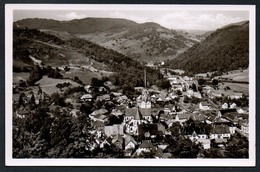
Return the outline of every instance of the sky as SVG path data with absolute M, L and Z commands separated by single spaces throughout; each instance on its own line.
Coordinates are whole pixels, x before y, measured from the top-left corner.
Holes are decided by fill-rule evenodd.
M 197 30 L 214 30 L 228 24 L 246 20 L 249 20 L 249 12 L 246 10 L 235 9 L 230 10 L 227 8 L 222 9 L 218 8 L 200 8 L 202 9 L 194 8 L 180 8 L 174 9 L 166 8 L 153 6 L 153 8 L 114 8 L 86 8 L 85 10 L 81 8 L 72 10 L 71 9 L 67 10 L 59 9 L 44 10 L 40 9 L 36 10 L 32 9 L 29 10 L 25 9 L 14 10 L 13 17 L 14 21 L 20 20 L 26 18 L 44 18 L 65 21 L 90 17 L 113 18 L 121 18 L 128 19 L 134 21 L 138 23 L 153 22 L 160 24 L 160 25 L 170 29 Z

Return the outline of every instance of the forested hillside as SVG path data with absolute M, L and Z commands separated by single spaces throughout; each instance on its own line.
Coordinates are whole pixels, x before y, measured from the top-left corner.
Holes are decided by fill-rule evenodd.
M 14 46 L 13 50 L 14 56 L 13 60 L 14 66 L 14 71 L 18 72 L 23 71 L 29 71 L 34 67 L 32 67 L 35 62 L 33 58 L 43 63 L 43 65 L 55 67 L 67 65 L 73 63 L 80 66 L 86 65 L 99 64 L 100 70 L 104 70 L 116 73 L 111 76 L 111 80 L 117 85 L 122 86 L 127 85 L 132 87 L 137 86 L 143 86 L 143 72 L 144 68 L 139 62 L 135 61 L 130 58 L 115 51 L 114 50 L 105 48 L 86 40 L 78 38 L 74 38 L 64 41 L 57 37 L 39 31 L 35 29 L 19 29 L 15 28 L 14 31 Z M 158 83 L 158 80 L 163 80 L 162 76 L 158 70 L 148 68 L 147 71 L 148 78 L 148 82 L 152 85 Z
M 244 22 L 237 26 L 236 24 L 221 28 L 214 32 L 203 41 L 195 45 L 185 52 L 174 59 L 166 63 L 166 66 L 172 68 L 178 68 L 182 69 L 191 74 L 205 72 L 215 71 L 219 71 L 223 72 L 237 69 L 241 68 L 243 69 L 248 67 L 249 63 L 249 22 Z

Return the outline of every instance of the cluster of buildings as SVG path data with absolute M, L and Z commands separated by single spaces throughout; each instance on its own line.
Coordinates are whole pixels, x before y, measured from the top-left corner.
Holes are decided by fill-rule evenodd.
M 188 81 L 193 81 L 193 77 L 171 76 L 165 75 L 168 79 L 172 87 L 168 91 L 164 90 L 156 92 L 146 88 L 138 88 L 140 95 L 131 100 L 120 92 L 112 92 L 108 88 L 114 86 L 108 81 L 102 87 L 96 88 L 99 93 L 98 96 L 94 96 L 92 92 L 93 88 L 89 85 L 84 86 L 85 94 L 74 93 L 74 97 L 67 98 L 65 101 L 73 102 L 76 96 L 79 101 L 75 104 L 80 105 L 89 102 L 101 102 L 101 108 L 95 109 L 92 113 L 88 114 L 91 121 L 91 130 L 86 131 L 91 135 L 92 139 L 86 139 L 86 144 L 85 149 L 92 151 L 96 149 L 105 149 L 107 147 L 114 147 L 126 157 L 141 157 L 147 153 L 153 153 L 154 157 L 159 158 L 170 158 L 174 155 L 167 151 L 170 145 L 167 141 L 166 137 L 179 135 L 184 138 L 189 139 L 193 142 L 201 144 L 203 149 L 210 149 L 213 142 L 220 147 L 224 147 L 232 136 L 237 132 L 246 137 L 249 135 L 248 108 L 237 107 L 235 103 L 227 102 L 221 105 L 214 104 L 210 99 L 215 94 L 211 94 L 205 98 L 200 92 L 192 90 Z M 197 103 L 185 103 L 183 100 L 185 96 L 189 98 L 195 98 L 200 101 Z M 71 114 L 76 117 L 79 112 L 79 106 L 71 110 Z M 211 90 L 211 86 L 208 85 L 203 88 L 204 91 Z M 237 94 L 231 99 L 239 99 L 243 95 Z M 23 111 L 17 111 L 16 115 L 21 118 Z M 37 102 L 43 94 L 41 93 L 35 96 Z M 179 130 L 173 130 L 176 126 Z M 192 122 L 194 125 L 189 124 Z
M 204 149 L 210 149 L 213 142 L 220 147 L 224 147 L 232 136 L 237 132 L 248 138 L 249 131 L 248 118 L 248 109 L 242 109 L 234 104 L 224 103 L 221 107 L 217 106 L 207 98 L 202 98 L 201 94 L 193 91 L 187 86 L 187 82 L 179 75 L 177 80 L 170 79 L 173 88 L 165 95 L 161 94 L 151 94 L 147 88 L 138 88 L 141 90 L 140 95 L 133 100 L 128 99 L 127 96 L 114 92 L 95 98 L 107 102 L 112 100 L 108 95 L 113 95 L 113 100 L 118 102 L 118 109 L 117 106 L 110 112 L 105 109 L 96 109 L 90 116 L 95 131 L 101 133 L 103 141 L 99 141 L 95 142 L 95 146 L 99 146 L 103 147 L 103 143 L 116 146 L 119 150 L 123 151 L 125 157 L 140 157 L 144 153 L 149 153 L 153 152 L 157 158 L 167 158 L 172 157 L 171 153 L 166 151 L 166 148 L 170 146 L 164 139 L 155 141 L 158 138 L 165 138 L 166 136 L 175 135 L 171 129 L 177 125 L 181 126 L 177 133 L 183 137 L 187 138 L 196 143 L 200 143 Z M 187 103 L 183 103 L 181 99 L 184 96 L 196 97 L 201 100 L 198 104 Z M 191 120 L 199 126 L 187 128 L 187 122 Z M 121 120 L 115 120 L 115 123 L 109 121 L 112 115 Z M 84 101 L 88 101 L 89 96 L 81 96 Z M 177 89 L 181 91 L 181 95 L 176 94 Z M 173 105 L 172 100 L 176 100 Z M 130 101 L 133 106 L 129 106 Z M 191 80 L 191 78 L 184 78 L 186 79 Z M 158 104 L 161 106 L 154 106 Z M 99 135 L 95 133 L 96 137 Z M 178 87 L 175 85 L 181 85 Z

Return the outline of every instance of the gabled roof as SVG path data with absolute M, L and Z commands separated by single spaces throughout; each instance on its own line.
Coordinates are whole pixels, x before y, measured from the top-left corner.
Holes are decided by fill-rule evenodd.
M 125 140 L 125 145 L 126 145 L 131 142 L 135 144 L 136 146 L 137 144 L 137 143 L 133 137 L 129 135 L 126 135 Z
M 236 109 L 223 109 L 219 111 L 222 117 L 227 118 L 234 119 L 236 115 L 237 117 L 239 114 Z
M 112 140 L 112 143 L 118 142 L 123 143 L 123 137 L 120 135 L 118 134 L 114 136 Z
M 144 141 L 143 142 L 139 147 L 140 148 L 154 149 L 155 148 L 152 143 L 146 140 Z
M 192 114 L 191 117 L 194 121 L 204 121 L 206 118 L 206 116 L 202 114 Z
M 129 116 L 127 117 L 131 116 L 134 117 L 135 120 L 141 120 L 143 116 L 151 116 L 151 109 L 149 108 L 127 108 L 125 112 L 125 116 Z

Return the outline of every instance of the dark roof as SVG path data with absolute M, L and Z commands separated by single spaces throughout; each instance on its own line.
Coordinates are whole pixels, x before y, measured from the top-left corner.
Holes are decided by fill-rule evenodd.
M 224 125 L 215 125 L 212 129 L 211 133 L 214 134 L 229 134 L 230 133 L 229 128 L 228 126 Z
M 139 148 L 143 148 L 154 149 L 155 148 L 152 143 L 146 140 L 139 146 Z
M 139 136 L 144 136 L 146 132 L 149 132 L 151 136 L 152 135 L 159 135 L 158 125 L 156 124 L 142 124 L 138 125 L 138 130 Z
M 238 114 L 237 110 L 235 109 L 222 109 L 218 111 L 220 112 L 222 116 L 226 114 L 230 114 L 233 113 Z
M 125 115 L 128 116 L 133 116 L 134 118 L 134 119 L 138 120 L 142 119 L 143 116 L 151 116 L 151 108 L 127 108 L 125 112 Z

